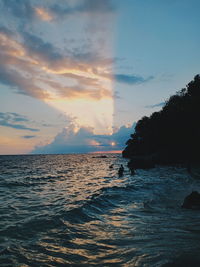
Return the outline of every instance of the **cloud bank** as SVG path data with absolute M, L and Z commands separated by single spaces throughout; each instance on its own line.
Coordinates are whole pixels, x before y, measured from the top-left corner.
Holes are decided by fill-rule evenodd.
M 134 132 L 135 123 L 129 127 L 123 126 L 119 128 L 116 132 L 111 135 L 96 135 L 93 133 L 93 129 L 89 127 L 85 127 L 77 128 L 74 124 L 70 124 L 68 127 L 63 129 L 61 133 L 56 136 L 52 143 L 42 147 L 37 147 L 31 152 L 34 154 L 51 154 L 74 153 L 85 153 L 103 151 L 114 151 L 114 150 L 118 151 L 123 149 L 126 142 L 130 135 Z

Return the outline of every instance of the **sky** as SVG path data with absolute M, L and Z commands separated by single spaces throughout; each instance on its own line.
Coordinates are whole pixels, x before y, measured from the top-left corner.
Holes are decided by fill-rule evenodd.
M 0 154 L 61 153 L 82 153 L 104 151 L 121 151 L 129 137 L 134 131 L 135 124 L 140 118 L 160 109 L 168 98 L 186 85 L 196 74 L 200 73 L 200 54 L 199 50 L 200 38 L 199 30 L 200 20 L 199 12 L 200 6 L 200 0 L 47 0 L 0 0 L 0 150 Z

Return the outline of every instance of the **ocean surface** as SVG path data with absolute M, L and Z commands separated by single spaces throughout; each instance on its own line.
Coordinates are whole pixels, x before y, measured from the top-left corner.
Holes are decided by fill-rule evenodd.
M 137 170 L 136 174 L 132 177 L 126 166 L 128 162 L 118 154 L 106 154 L 107 158 L 101 158 L 99 154 L 79 154 L 75 155 L 40 155 L 18 156 L 0 156 L 0 266 L 111 266 L 182 266 L 200 266 L 200 211 L 186 210 L 181 208 L 184 197 L 194 190 L 200 190 L 200 181 L 193 179 L 183 168 L 173 167 L 160 167 L 150 170 Z M 125 170 L 123 177 L 117 176 L 120 164 L 124 164 Z M 113 168 L 108 167 L 113 163 Z

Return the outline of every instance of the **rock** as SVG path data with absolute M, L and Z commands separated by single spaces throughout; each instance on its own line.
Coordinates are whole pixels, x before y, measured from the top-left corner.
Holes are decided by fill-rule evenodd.
M 152 158 L 142 157 L 134 157 L 136 158 L 132 158 L 128 164 L 128 166 L 131 171 L 137 169 L 150 169 L 155 167 L 155 164 L 153 159 Z
M 200 194 L 196 191 L 194 191 L 184 199 L 184 204 L 183 202 L 182 208 L 191 209 L 200 209 Z
M 95 156 L 92 158 L 109 158 L 105 155 L 100 155 L 102 156 Z

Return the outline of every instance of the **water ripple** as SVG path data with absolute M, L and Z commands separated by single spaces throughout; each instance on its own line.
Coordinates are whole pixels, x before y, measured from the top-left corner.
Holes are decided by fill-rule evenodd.
M 0 193 L 1 202 L 0 211 L 1 216 L 0 225 L 0 266 L 126 266 L 180 266 L 172 264 L 188 262 L 200 265 L 198 255 L 200 247 L 200 212 L 180 209 L 183 198 L 192 191 L 200 189 L 200 182 L 191 178 L 184 169 L 173 167 L 158 167 L 149 171 L 137 170 L 136 176 L 131 176 L 126 166 L 127 161 L 116 155 L 112 154 L 104 158 L 98 158 L 93 155 L 52 155 L 24 156 L 1 156 Z M 121 163 L 125 165 L 125 173 L 123 177 L 118 177 L 117 172 Z M 115 165 L 113 169 L 108 168 L 111 164 Z

